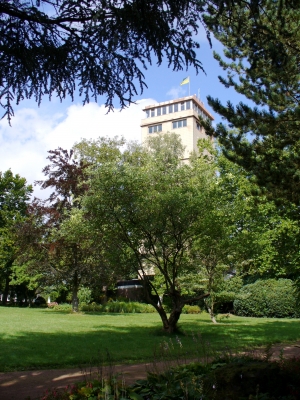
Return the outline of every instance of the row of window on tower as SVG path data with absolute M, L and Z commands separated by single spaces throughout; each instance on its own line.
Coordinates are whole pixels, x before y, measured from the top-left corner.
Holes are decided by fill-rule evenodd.
M 172 122 L 172 129 L 175 129 L 185 127 L 187 126 L 187 119 L 183 119 L 181 120 L 177 120 Z M 155 125 L 148 127 L 148 132 L 149 134 L 153 133 L 162 132 L 162 124 L 159 124 Z M 197 125 L 199 125 L 199 130 L 200 128 L 200 126 L 197 122 Z M 198 130 L 198 126 L 197 127 Z
M 203 117 L 205 117 L 205 115 L 201 109 L 193 102 L 189 99 L 188 101 L 177 103 L 172 104 L 151 109 L 147 110 L 146 111 L 146 116 L 147 118 L 152 117 L 164 115 L 173 113 L 186 110 L 191 110 L 191 106 L 195 112 Z

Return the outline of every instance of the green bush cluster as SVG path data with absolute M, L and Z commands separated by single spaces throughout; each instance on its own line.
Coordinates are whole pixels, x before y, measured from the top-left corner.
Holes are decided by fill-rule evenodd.
M 48 306 L 49 311 L 50 310 L 59 311 L 68 312 L 72 312 L 72 305 L 67 303 L 55 304 L 51 303 L 50 302 L 51 306 Z
M 296 318 L 300 317 L 300 312 L 299 307 L 297 307 L 294 287 L 292 281 L 288 279 L 280 279 L 278 280 L 272 279 L 266 280 L 258 280 L 254 283 L 246 285 L 240 290 L 233 304 L 235 314 L 239 316 L 256 317 L 292 318 Z
M 82 302 L 79 306 L 79 310 L 85 312 L 113 313 L 155 313 L 156 311 L 152 305 L 138 302 L 116 301 L 109 301 L 104 304 L 98 304 L 94 302 L 89 304 Z M 71 312 L 73 307 L 69 304 L 58 304 L 53 302 L 48 308 L 55 311 Z M 197 314 L 201 313 L 200 307 L 196 305 L 184 305 L 182 312 L 184 314 Z
M 199 306 L 197 305 L 185 305 L 182 310 L 182 313 L 185 314 L 197 314 L 201 313 L 201 310 Z
M 156 312 L 155 308 L 151 305 L 137 302 L 112 301 L 102 305 L 94 303 L 88 304 L 84 304 L 84 303 L 80 305 L 80 310 L 86 312 L 92 312 L 115 313 L 152 313 Z

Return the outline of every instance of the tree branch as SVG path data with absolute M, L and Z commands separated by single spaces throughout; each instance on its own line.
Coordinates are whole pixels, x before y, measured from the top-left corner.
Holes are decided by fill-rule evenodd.
M 205 293 L 207 294 L 203 294 L 189 299 L 183 300 L 182 301 L 183 304 L 187 304 L 191 302 L 193 302 L 199 300 L 203 298 L 209 297 L 210 295 L 210 293 Z

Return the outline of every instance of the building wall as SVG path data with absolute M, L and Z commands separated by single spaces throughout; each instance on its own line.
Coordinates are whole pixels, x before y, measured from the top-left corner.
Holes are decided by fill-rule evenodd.
M 197 143 L 199 139 L 207 137 L 204 130 L 200 125 L 198 121 L 198 115 L 200 114 L 204 117 L 213 120 L 213 116 L 206 110 L 203 103 L 194 95 L 152 105 L 146 106 L 144 110 L 146 114 L 146 118 L 143 119 L 141 123 L 142 133 L 142 141 L 145 142 L 150 135 L 156 135 L 160 133 L 174 132 L 180 135 L 184 146 L 186 146 L 184 158 L 187 159 L 192 151 L 198 152 Z

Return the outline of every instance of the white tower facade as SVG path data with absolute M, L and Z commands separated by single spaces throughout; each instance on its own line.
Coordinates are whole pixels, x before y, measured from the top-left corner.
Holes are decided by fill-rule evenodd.
M 189 159 L 190 153 L 194 151 L 198 153 L 197 143 L 200 138 L 208 138 L 199 122 L 198 115 L 211 120 L 215 119 L 204 106 L 204 104 L 194 95 L 169 101 L 147 106 L 144 109 L 146 116 L 141 122 L 142 134 L 142 142 L 145 142 L 150 135 L 170 132 L 174 132 L 180 135 L 182 142 L 185 147 L 184 159 Z

